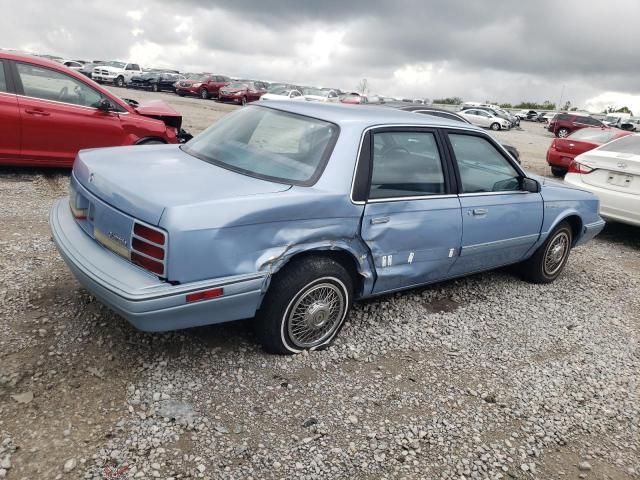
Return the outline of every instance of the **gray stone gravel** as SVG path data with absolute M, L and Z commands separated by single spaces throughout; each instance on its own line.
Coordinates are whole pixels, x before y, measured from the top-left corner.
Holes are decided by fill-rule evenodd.
M 102 479 L 119 468 L 125 478 L 300 479 L 361 479 L 581 478 L 640 478 L 639 326 L 640 322 L 640 242 L 635 229 L 611 225 L 599 239 L 573 252 L 566 271 L 553 285 L 536 286 L 521 282 L 512 271 L 502 270 L 357 304 L 335 345 L 325 351 L 289 357 L 270 356 L 260 351 L 246 321 L 165 334 L 143 334 L 103 307 L 77 285 L 56 252 L 49 238 L 46 216 L 51 201 L 66 192 L 67 174 L 9 169 L 0 173 L 0 220 L 5 228 L 0 233 L 0 479 L 69 478 Z M 503 133 L 522 143 L 537 141 L 538 157 L 527 157 L 543 174 L 542 153 L 547 138 L 536 130 Z M 29 403 L 17 403 L 10 396 L 30 392 L 34 395 Z

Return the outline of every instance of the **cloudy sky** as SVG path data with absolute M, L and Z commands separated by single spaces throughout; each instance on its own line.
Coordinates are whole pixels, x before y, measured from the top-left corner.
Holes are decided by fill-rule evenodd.
M 228 0 L 63 0 L 24 0 L 3 8 L 0 47 L 54 54 L 70 58 L 131 60 L 150 67 L 171 67 L 186 71 L 206 71 L 239 76 L 354 89 L 361 78 L 367 78 L 372 93 L 397 96 L 436 98 L 455 95 L 471 101 L 517 102 L 523 100 L 559 102 L 564 85 L 563 99 L 595 111 L 608 106 L 628 105 L 640 115 L 640 1 L 618 0 L 614 3 L 579 0 L 539 0 L 533 1 L 491 0 L 348 0 Z

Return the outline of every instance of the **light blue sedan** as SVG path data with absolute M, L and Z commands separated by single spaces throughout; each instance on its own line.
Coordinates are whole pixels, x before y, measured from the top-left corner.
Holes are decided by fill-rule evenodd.
M 605 224 L 598 214 L 599 202 L 593 194 L 527 175 L 498 143 L 478 128 L 426 115 L 373 107 L 275 101 L 243 108 L 223 118 L 185 145 L 106 148 L 79 152 L 71 178 L 71 196 L 55 203 L 49 216 L 53 237 L 63 258 L 80 282 L 100 300 L 140 329 L 148 331 L 164 331 L 254 317 L 257 334 L 267 351 L 288 354 L 325 347 L 337 336 L 353 301 L 517 263 L 524 278 L 535 283 L 553 282 L 562 272 L 572 247 L 585 243 L 599 233 Z

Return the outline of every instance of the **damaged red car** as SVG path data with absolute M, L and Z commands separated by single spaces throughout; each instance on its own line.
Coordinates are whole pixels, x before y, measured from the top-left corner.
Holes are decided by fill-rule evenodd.
M 0 52 L 0 165 L 58 167 L 71 167 L 78 151 L 87 148 L 164 143 L 178 143 L 191 137 L 181 129 L 182 118 L 180 114 L 161 101 L 142 103 L 121 99 L 88 78 L 62 65 L 41 58 L 4 52 Z

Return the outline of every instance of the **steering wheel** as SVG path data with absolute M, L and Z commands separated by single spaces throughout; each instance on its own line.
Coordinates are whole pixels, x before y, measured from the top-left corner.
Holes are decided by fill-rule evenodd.
M 68 95 L 68 88 L 69 87 L 65 86 L 60 91 L 58 95 L 58 101 L 63 101 Z

